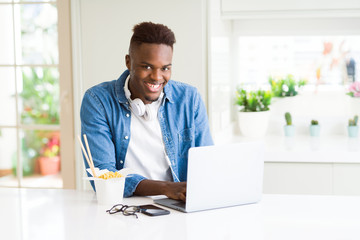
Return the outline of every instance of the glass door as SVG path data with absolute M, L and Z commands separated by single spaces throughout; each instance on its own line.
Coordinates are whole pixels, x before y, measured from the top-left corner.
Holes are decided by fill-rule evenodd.
M 0 186 L 7 187 L 62 188 L 60 146 L 60 125 L 59 68 L 58 31 L 58 14 L 56 1 L 12 1 L 0 0 L 0 30 L 1 34 L 0 43 L 0 163 Z

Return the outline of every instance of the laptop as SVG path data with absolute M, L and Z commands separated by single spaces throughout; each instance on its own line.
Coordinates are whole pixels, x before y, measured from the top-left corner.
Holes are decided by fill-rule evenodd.
M 192 212 L 234 206 L 255 203 L 260 201 L 262 194 L 264 159 L 264 144 L 261 142 L 242 142 L 225 145 L 219 145 L 190 148 L 188 158 L 187 186 L 186 203 L 180 201 L 167 198 L 155 199 L 155 203 L 184 212 Z

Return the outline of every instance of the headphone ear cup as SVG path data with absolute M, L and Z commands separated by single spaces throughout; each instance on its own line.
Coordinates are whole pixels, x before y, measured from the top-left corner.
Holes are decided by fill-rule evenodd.
M 154 119 L 154 111 L 151 105 L 145 105 L 145 109 L 144 118 L 145 120 L 150 121 Z
M 145 104 L 143 103 L 141 99 L 137 98 L 135 99 L 130 102 L 130 106 L 134 113 L 138 116 L 143 116 L 145 114 L 146 110 Z

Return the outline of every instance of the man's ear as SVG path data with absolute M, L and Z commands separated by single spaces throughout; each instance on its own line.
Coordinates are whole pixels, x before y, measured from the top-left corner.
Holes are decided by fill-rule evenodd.
M 126 67 L 129 69 L 127 70 L 131 70 L 131 66 L 130 55 L 127 54 L 125 57 Z

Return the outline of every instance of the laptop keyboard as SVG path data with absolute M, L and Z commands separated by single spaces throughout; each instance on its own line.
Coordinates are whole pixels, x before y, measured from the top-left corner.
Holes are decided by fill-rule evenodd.
M 179 202 L 177 203 L 173 203 L 172 205 L 183 208 L 185 208 L 186 204 L 185 202 Z

